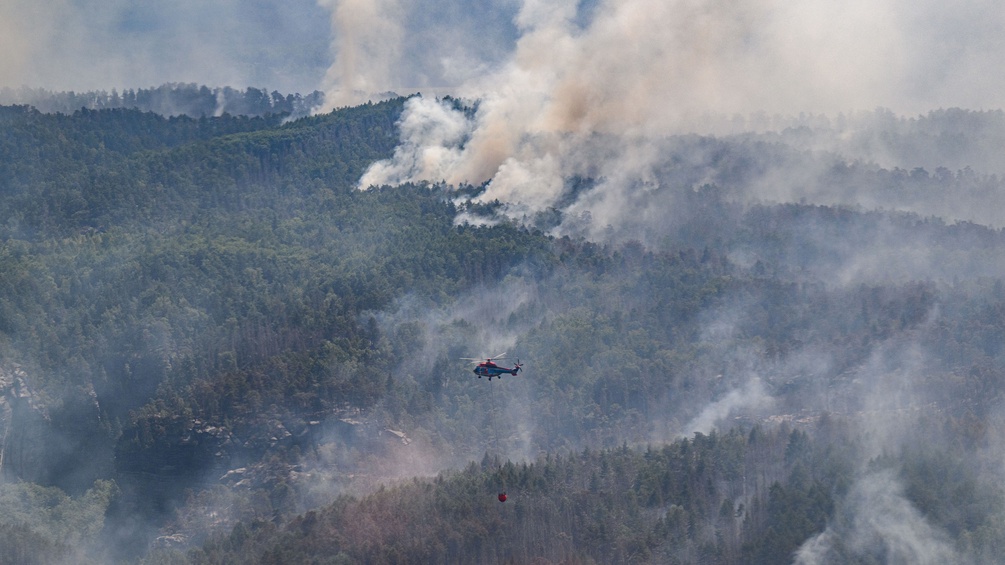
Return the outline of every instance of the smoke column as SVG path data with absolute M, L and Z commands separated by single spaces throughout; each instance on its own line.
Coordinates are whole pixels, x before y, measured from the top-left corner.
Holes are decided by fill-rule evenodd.
M 326 74 L 324 88 L 326 101 L 322 111 L 329 111 L 333 108 L 355 104 L 364 101 L 383 88 L 387 88 L 392 81 L 391 72 L 399 56 L 402 29 L 397 17 L 402 11 L 397 0 L 318 0 L 320 5 L 332 10 L 332 30 L 336 43 L 333 48 L 335 61 Z
M 616 209 L 627 185 L 645 185 L 660 154 L 658 141 L 665 136 L 687 132 L 708 133 L 712 122 L 735 116 L 847 112 L 889 107 L 899 112 L 920 112 L 950 105 L 999 107 L 1005 78 L 987 71 L 1005 56 L 1005 47 L 987 22 L 1005 23 L 1005 17 L 988 2 L 919 3 L 854 1 L 837 6 L 818 0 L 793 4 L 769 0 L 745 3 L 710 0 L 636 0 L 599 2 L 584 24 L 578 2 L 540 2 L 525 0 L 514 20 L 519 36 L 507 60 L 456 88 L 461 98 L 478 101 L 478 111 L 470 117 L 428 98 L 411 100 L 402 119 L 402 143 L 392 160 L 374 165 L 360 180 L 360 187 L 418 181 L 489 184 L 481 198 L 509 203 L 511 217 L 540 210 L 557 203 L 565 191 L 564 179 L 577 175 L 605 179 L 591 209 Z

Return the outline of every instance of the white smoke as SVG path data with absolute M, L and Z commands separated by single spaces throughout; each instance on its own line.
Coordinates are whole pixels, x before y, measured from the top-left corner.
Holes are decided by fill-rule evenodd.
M 427 179 L 444 180 L 461 158 L 460 144 L 470 132 L 470 125 L 462 112 L 421 97 L 408 99 L 399 124 L 403 143 L 397 148 L 393 160 L 376 162 L 368 169 L 358 183 L 361 188 L 382 184 L 400 184 L 413 179 Z
M 318 112 L 395 95 L 422 92 L 433 95 L 454 93 L 458 86 L 486 73 L 498 60 L 504 58 L 512 48 L 515 7 L 513 0 L 414 0 L 408 3 L 397 0 L 316 0 L 319 6 L 329 10 L 332 42 L 329 48 L 332 60 L 321 86 L 327 98 Z
M 697 432 L 708 434 L 718 426 L 729 415 L 739 410 L 757 410 L 765 408 L 771 405 L 773 399 L 766 391 L 761 380 L 755 377 L 748 381 L 743 387 L 732 390 L 720 399 L 711 403 L 703 409 L 701 413 L 683 427 L 677 437 L 683 438 L 688 437 Z
M 904 496 L 903 489 L 892 471 L 887 470 L 869 474 L 859 479 L 852 487 L 833 521 L 826 530 L 805 542 L 796 553 L 794 563 L 798 565 L 814 565 L 826 563 L 867 562 L 925 565 L 930 564 L 963 563 L 962 557 L 958 555 L 946 533 L 933 526 Z
M 465 99 L 479 101 L 473 117 L 431 100 L 411 101 L 403 117 L 402 145 L 392 160 L 374 165 L 362 179 L 361 186 L 419 181 L 488 184 L 480 200 L 506 202 L 511 218 L 553 207 L 566 193 L 565 179 L 578 175 L 604 180 L 589 200 L 581 200 L 574 214 L 591 213 L 595 230 L 624 219 L 631 209 L 622 206 L 629 188 L 647 185 L 650 168 L 661 159 L 659 139 L 683 132 L 712 132 L 730 116 L 847 112 L 890 106 L 900 112 L 925 111 L 947 105 L 1000 106 L 1005 78 L 982 70 L 995 67 L 1005 54 L 1002 41 L 986 22 L 1005 23 L 1005 17 L 987 2 L 918 3 L 858 0 L 838 6 L 821 0 L 793 3 L 765 0 L 749 3 L 720 2 L 712 0 L 635 0 L 599 2 L 586 25 L 577 24 L 577 1 L 547 2 L 524 0 L 515 19 L 519 37 L 509 58 L 490 72 L 467 81 L 456 90 Z M 933 32 L 934 22 L 948 21 L 954 30 L 966 25 L 959 12 L 982 22 L 974 35 Z M 429 122 L 424 128 L 413 125 L 416 120 Z
M 323 89 L 326 94 L 324 106 L 320 111 L 329 111 L 334 108 L 364 102 L 392 82 L 393 63 L 399 59 L 402 34 L 402 27 L 398 19 L 402 10 L 397 0 L 318 0 L 319 5 L 332 9 L 332 32 L 336 43 L 334 50 L 335 61 L 326 74 Z

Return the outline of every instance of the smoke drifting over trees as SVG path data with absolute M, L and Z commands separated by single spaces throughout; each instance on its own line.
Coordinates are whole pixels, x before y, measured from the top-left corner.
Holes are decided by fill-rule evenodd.
M 512 53 L 502 64 L 458 87 L 457 92 L 479 103 L 469 112 L 428 98 L 411 100 L 402 121 L 403 143 L 392 160 L 374 165 L 360 181 L 361 186 L 428 180 L 488 185 L 480 201 L 500 200 L 511 207 L 510 217 L 519 217 L 567 202 L 568 178 L 596 178 L 599 186 L 569 206 L 573 215 L 591 214 L 597 231 L 634 215 L 635 186 L 649 186 L 670 157 L 664 137 L 671 134 L 763 132 L 765 127 L 811 127 L 802 139 L 789 135 L 796 147 L 825 146 L 853 158 L 878 159 L 905 157 L 903 147 L 890 148 L 880 140 L 862 139 L 877 130 L 865 110 L 886 106 L 898 112 L 927 111 L 954 104 L 997 107 L 1000 92 L 983 84 L 983 73 L 955 77 L 946 84 L 930 78 L 994 66 L 996 38 L 959 33 L 951 44 L 932 40 L 920 22 L 943 21 L 941 10 L 955 7 L 867 3 L 836 10 L 822 2 L 785 6 L 764 2 L 741 7 L 713 2 L 684 3 L 636 1 L 591 5 L 588 20 L 576 16 L 586 8 L 574 2 L 522 5 L 516 19 L 519 35 Z M 753 196 L 797 201 L 816 189 L 823 171 L 802 160 L 794 171 L 791 162 L 766 169 L 772 192 Z M 930 152 L 909 154 L 915 166 L 947 167 L 947 163 Z M 764 117 L 807 112 L 820 117 L 780 124 Z M 944 49 L 967 49 L 967 65 L 948 62 Z M 962 10 L 1001 19 L 985 7 L 967 4 Z M 944 136 L 941 153 L 960 149 Z M 991 169 L 981 172 L 1000 172 L 1003 164 L 994 156 Z M 849 138 L 874 147 L 849 146 Z M 915 124 L 902 122 L 899 129 L 908 130 Z M 953 95 L 948 83 L 961 87 Z
M 1003 404 L 1005 400 L 1005 185 L 1003 87 L 1002 11 L 989 2 L 726 3 L 707 1 L 325 1 L 278 4 L 223 1 L 155 7 L 69 2 L 48 13 L 21 1 L 0 7 L 3 91 L 55 104 L 0 107 L 0 552 L 0 561 L 190 563 L 528 561 L 731 563 L 925 562 L 1000 563 L 1005 527 Z M 478 380 L 464 359 L 503 352 L 525 364 L 520 375 Z M 253 88 L 196 87 L 191 81 L 324 90 L 324 99 Z M 122 93 L 159 93 L 158 103 L 122 105 Z M 119 92 L 125 79 L 166 85 Z M 230 26 L 219 36 L 205 32 L 214 20 Z
M 984 151 L 1000 145 L 1001 136 L 1000 111 L 983 117 L 981 129 L 958 135 L 961 122 L 940 111 L 912 120 L 862 110 L 884 105 L 900 112 L 925 112 L 949 105 L 998 108 L 1001 98 L 975 70 L 993 68 L 1003 49 L 993 34 L 953 32 L 959 17 L 941 11 L 960 9 L 975 20 L 1003 18 L 990 4 L 968 3 L 962 6 L 868 3 L 834 8 L 820 3 L 735 5 L 636 1 L 591 5 L 590 18 L 579 18 L 579 3 L 522 3 L 515 20 L 519 34 L 512 54 L 496 69 L 466 82 L 458 92 L 478 102 L 471 107 L 425 98 L 410 99 L 400 122 L 402 142 L 392 159 L 373 165 L 360 180 L 360 187 L 421 181 L 482 185 L 470 203 L 502 202 L 494 217 L 465 213 L 458 220 L 492 224 L 502 216 L 558 234 L 580 235 L 599 242 L 638 240 L 655 247 L 679 242 L 687 216 L 696 212 L 676 188 L 714 186 L 705 196 L 718 203 L 799 202 L 792 208 L 755 207 L 742 214 L 726 205 L 736 224 L 709 217 L 701 219 L 721 229 L 718 242 L 742 235 L 727 226 L 749 223 L 748 244 L 728 243 L 720 251 L 748 267 L 795 269 L 781 278 L 808 276 L 839 288 L 865 282 L 952 281 L 992 276 L 1002 261 L 985 256 L 970 264 L 974 241 L 917 240 L 919 216 L 851 215 L 833 222 L 804 204 L 887 210 L 988 225 L 955 224 L 949 230 L 995 235 L 1001 219 L 982 211 L 1001 194 L 1001 158 Z M 822 355 L 838 365 L 851 361 L 813 345 L 785 352 L 792 365 L 763 366 L 756 346 L 747 362 L 750 375 L 700 413 L 686 428 L 704 428 L 739 405 L 762 406 L 761 371 L 799 372 L 796 388 L 815 388 L 845 410 L 877 415 L 860 433 L 878 435 L 875 450 L 895 450 L 907 436 L 913 416 L 891 417 L 938 400 L 917 392 L 935 360 L 911 338 L 904 344 L 878 342 L 875 352 L 862 351 L 860 376 L 848 386 L 840 380 L 821 385 L 818 378 L 836 371 L 834 366 L 802 364 L 806 355 Z M 890 500 L 862 493 L 877 488 L 880 475 L 865 474 L 847 497 L 847 529 L 835 525 L 799 552 L 799 562 L 812 562 L 835 547 L 834 535 L 853 551 L 913 561 L 961 558 L 898 492 L 896 479 L 882 474 Z M 764 305 L 765 296 L 756 296 L 724 316 L 736 322 Z M 937 323 L 943 313 L 929 304 L 912 316 L 920 329 Z M 667 136 L 687 133 L 732 135 L 717 142 Z M 781 126 L 763 116 L 812 114 Z M 930 22 L 948 22 L 949 29 L 931 35 Z M 735 352 L 736 329 L 723 336 Z M 758 233 L 783 239 L 775 244 L 758 238 Z

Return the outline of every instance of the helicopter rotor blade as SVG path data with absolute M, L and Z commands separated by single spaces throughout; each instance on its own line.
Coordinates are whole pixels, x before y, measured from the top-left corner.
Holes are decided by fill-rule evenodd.
M 486 362 L 491 362 L 495 360 L 502 359 L 506 358 L 506 352 L 491 357 L 475 358 L 459 358 L 460 360 L 464 360 L 473 362 L 477 363 Z

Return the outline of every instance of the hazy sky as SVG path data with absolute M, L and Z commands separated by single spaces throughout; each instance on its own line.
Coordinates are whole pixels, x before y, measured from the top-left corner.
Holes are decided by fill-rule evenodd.
M 176 0 L 165 2 L 125 0 L 0 0 L 0 86 L 78 90 L 155 86 L 167 82 L 195 82 L 209 86 L 256 87 L 302 92 L 320 88 L 354 102 L 352 91 L 466 86 L 471 91 L 485 90 L 485 79 L 537 79 L 531 89 L 549 81 L 557 98 L 587 88 L 594 93 L 569 111 L 592 103 L 595 109 L 610 110 L 610 96 L 624 97 L 643 111 L 651 109 L 653 95 L 687 110 L 706 104 L 730 111 L 784 105 L 799 110 L 889 107 L 910 112 L 945 106 L 994 109 L 1004 105 L 1005 13 L 995 0 L 851 0 L 847 2 L 758 0 L 471 0 Z
M 335 81 L 383 90 L 457 83 L 505 54 L 514 41 L 513 17 L 517 3 L 507 0 L 408 0 L 177 0 L 165 1 L 109 0 L 0 0 L 0 88 L 25 86 L 77 91 L 150 87 L 169 82 L 193 82 L 213 87 L 256 87 L 304 93 L 325 87 Z
M 25 86 L 78 91 L 98 89 L 153 87 L 167 82 L 194 82 L 209 86 L 258 87 L 309 92 L 318 86 L 329 61 L 330 29 L 328 12 L 311 0 L 184 0 L 160 1 L 118 0 L 0 0 L 0 86 L 16 87 Z

